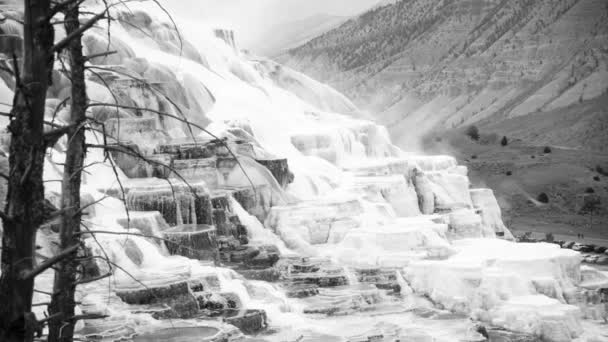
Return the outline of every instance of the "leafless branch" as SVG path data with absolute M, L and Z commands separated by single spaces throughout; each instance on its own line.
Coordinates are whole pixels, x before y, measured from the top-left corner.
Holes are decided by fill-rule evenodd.
M 63 126 L 50 131 L 44 133 L 44 137 L 45 143 L 47 147 L 51 147 L 54 146 L 61 137 L 66 134 L 72 129 L 77 126 L 75 125 L 77 124 L 70 124 L 72 125 Z
M 61 216 L 71 210 L 75 208 L 71 207 L 67 207 L 69 208 L 65 208 L 52 212 L 47 218 L 46 216 L 45 222 L 47 222 L 52 221 L 52 220 Z
M 51 125 L 53 125 L 55 120 L 56 116 L 61 109 L 66 106 L 67 102 L 71 100 L 71 97 L 67 97 L 64 99 L 58 104 L 53 113 L 51 121 Z
M 44 318 L 44 319 L 38 321 L 39 324 L 43 325 L 49 321 L 54 319 L 59 318 L 64 314 L 60 312 L 57 313 L 52 315 Z
M 58 254 L 46 260 L 32 271 L 26 273 L 21 275 L 21 279 L 24 280 L 35 278 L 35 277 L 53 266 L 53 265 L 67 257 L 68 257 L 80 247 L 80 245 L 74 245 L 67 248 Z
M 183 42 L 181 34 L 172 16 L 163 6 L 158 0 L 152 0 L 167 16 L 171 22 L 178 36 L 178 37 L 180 44 L 180 57 L 182 56 L 183 50 Z
M 47 292 L 40 290 L 34 289 L 34 292 L 40 293 L 46 295 L 52 296 L 53 294 L 49 292 Z
M 45 306 L 50 305 L 50 302 L 43 302 L 39 303 L 35 303 L 31 305 L 34 307 L 39 306 Z
M 95 58 L 109 56 L 117 53 L 117 51 L 113 50 L 115 51 L 108 51 L 85 56 L 85 60 L 88 61 Z
M 66 320 L 68 321 L 72 321 L 85 320 L 85 319 L 89 320 L 104 319 L 109 317 L 111 317 L 107 315 L 90 313 L 91 314 L 86 314 L 76 315 L 71 317 Z
M 77 281 L 74 285 L 80 285 L 97 281 L 107 278 L 113 275 L 112 271 L 107 273 L 96 277 L 81 280 Z
M 57 43 L 52 47 L 51 51 L 55 53 L 60 51 L 67 47 L 70 42 L 75 38 L 81 35 L 95 24 L 101 19 L 104 18 L 105 14 L 108 12 L 109 8 L 106 8 L 105 10 L 89 19 L 88 21 L 83 24 L 76 30 Z

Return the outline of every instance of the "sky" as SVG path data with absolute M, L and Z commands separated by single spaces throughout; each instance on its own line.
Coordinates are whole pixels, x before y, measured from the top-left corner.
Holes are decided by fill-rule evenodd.
M 166 6 L 174 13 L 191 20 L 204 21 L 210 25 L 235 30 L 237 43 L 245 47 L 251 42 L 257 41 L 260 35 L 279 23 L 294 21 L 302 19 L 318 14 L 329 14 L 341 16 L 352 16 L 358 14 L 375 5 L 381 0 L 164 0 Z

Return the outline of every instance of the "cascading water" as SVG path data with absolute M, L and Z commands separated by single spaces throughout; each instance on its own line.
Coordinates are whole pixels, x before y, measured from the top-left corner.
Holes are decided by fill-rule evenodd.
M 449 156 L 416 156 L 394 148 L 384 128 L 354 117 L 357 107 L 336 91 L 294 71 L 237 50 L 232 35 L 194 23 L 178 21 L 184 36 L 178 35 L 162 10 L 147 2 L 129 2 L 130 10 L 115 8 L 113 14 L 129 24 L 111 25 L 111 47 L 119 53 L 91 61 L 99 69 L 89 75 L 88 88 L 92 103 L 119 103 L 162 111 L 203 126 L 217 137 L 225 138 L 236 159 L 206 133 L 171 118 L 144 111 L 98 106 L 91 113 L 112 128 L 115 137 L 156 160 L 170 160 L 184 178 L 116 154 L 112 157 L 119 162 L 118 179 L 100 151 L 89 150 L 83 194 L 97 201 L 84 224 L 87 230 L 104 231 L 86 240 L 92 254 L 109 258 L 111 263 L 98 262 L 99 274 L 113 270 L 113 277 L 79 287 L 80 310 L 110 315 L 104 321 L 85 321 L 79 334 L 109 340 L 134 337 L 135 341 L 193 341 L 242 338 L 235 325 L 248 334 L 249 326 L 230 316 L 213 320 L 209 314 L 217 307 L 245 310 L 264 310 L 269 330 L 250 341 L 481 341 L 485 338 L 470 320 L 480 321 L 491 333 L 510 338 L 542 338 L 548 341 L 597 341 L 607 334 L 592 320 L 607 314 L 600 304 L 585 299 L 592 290 L 588 283 L 606 287 L 608 276 L 591 270 L 580 271 L 580 255 L 551 244 L 516 244 L 501 219 L 500 209 L 490 189 L 470 190 L 466 170 Z M 188 241 L 189 249 L 239 246 L 220 256 L 234 270 L 216 266 L 217 257 L 170 248 L 172 241 Z M 84 36 L 87 53 L 103 52 L 109 43 L 103 24 Z M 53 151 L 45 170 L 47 180 L 62 179 L 54 164 L 62 161 L 62 152 Z M 67 93 L 56 85 L 48 107 L 56 106 Z M 36 282 L 40 289 L 49 289 L 53 277 L 47 273 Z M 11 92 L 4 84 L 0 86 L 0 101 L 9 103 Z M 57 183 L 49 182 L 46 191 L 50 197 L 61 191 Z M 101 137 L 90 132 L 86 139 L 101 141 Z M 272 259 L 272 267 L 259 266 Z

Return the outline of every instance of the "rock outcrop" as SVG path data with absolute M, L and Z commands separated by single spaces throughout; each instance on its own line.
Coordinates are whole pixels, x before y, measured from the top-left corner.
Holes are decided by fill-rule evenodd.
M 173 283 L 158 287 L 148 287 L 141 289 L 118 290 L 116 294 L 126 303 L 134 305 L 144 305 L 161 304 L 167 307 L 159 310 L 153 310 L 153 317 L 158 319 L 181 318 L 194 318 L 199 312 L 198 302 L 191 291 L 188 282 L 181 282 L 177 283 Z
M 128 191 L 126 200 L 128 208 L 135 211 L 157 211 L 162 214 L 167 223 L 173 226 L 183 224 L 213 224 L 212 217 L 210 195 L 206 193 L 202 190 L 190 189 L 182 187 L 178 189 L 168 183 L 167 185 L 162 187 L 140 188 L 133 188 Z
M 216 238 L 216 230 L 214 226 L 204 225 L 179 225 L 162 232 L 166 241 L 165 243 L 170 254 L 175 255 L 181 255 L 193 259 L 218 261 L 218 250 Z

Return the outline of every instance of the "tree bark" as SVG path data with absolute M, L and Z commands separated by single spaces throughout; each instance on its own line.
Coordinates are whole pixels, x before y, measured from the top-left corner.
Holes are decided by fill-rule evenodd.
M 34 279 L 23 277 L 35 267 L 36 231 L 43 221 L 44 192 L 42 175 L 46 148 L 43 137 L 43 129 L 46 95 L 49 84 L 53 58 L 51 51 L 53 44 L 54 32 L 49 20 L 50 8 L 50 0 L 24 0 L 24 20 L 23 55 L 22 64 L 18 69 L 11 121 L 8 129 L 11 134 L 8 188 L 3 221 L 2 252 L 0 284 L 0 340 L 8 342 L 17 341 L 32 341 L 36 324 L 35 317 L 31 312 Z
M 69 41 L 67 48 L 69 59 L 70 72 L 72 81 L 71 90 L 70 128 L 68 134 L 68 143 L 63 175 L 61 207 L 64 212 L 61 218 L 60 231 L 60 244 L 62 251 L 81 243 L 80 238 L 81 211 L 80 194 L 82 170 L 86 153 L 85 140 L 85 130 L 84 126 L 86 118 L 87 99 L 85 77 L 85 59 L 83 55 L 81 38 L 83 34 L 76 34 L 74 38 Z M 74 328 L 76 322 L 75 313 L 75 292 L 79 271 L 79 264 L 77 260 L 77 250 L 73 250 L 72 255 L 61 260 L 57 265 L 55 275 L 53 295 L 49 307 L 49 315 L 59 315 L 49 322 L 49 342 L 73 342 Z M 79 6 L 76 2 L 69 5 L 65 13 L 65 27 L 68 37 L 80 28 L 79 15 Z

